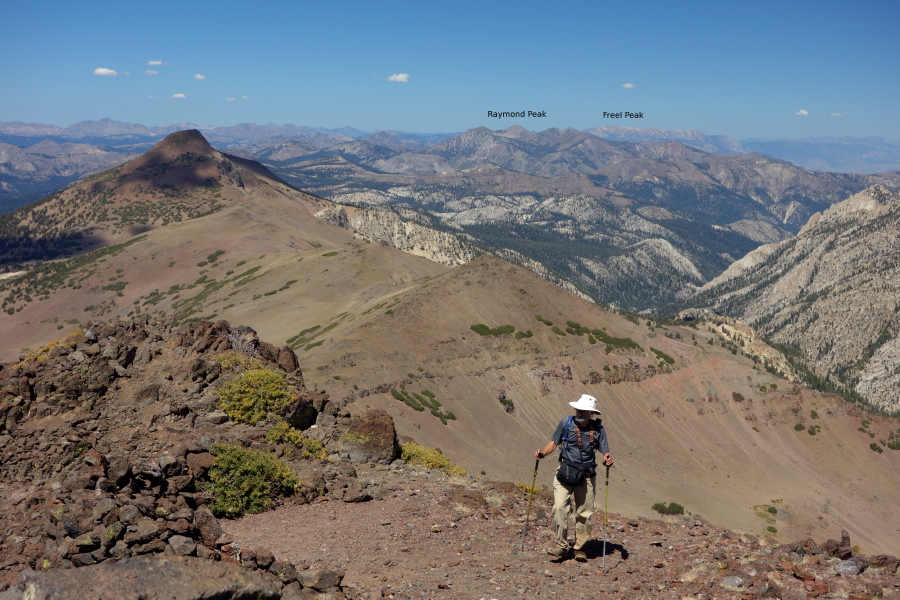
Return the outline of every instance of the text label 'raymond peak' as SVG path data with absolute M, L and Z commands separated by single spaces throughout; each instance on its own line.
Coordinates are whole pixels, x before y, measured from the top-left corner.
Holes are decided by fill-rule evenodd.
M 515 118 L 538 117 L 547 117 L 546 111 L 530 111 L 532 110 L 513 112 L 498 112 L 488 110 L 487 114 L 489 118 Z

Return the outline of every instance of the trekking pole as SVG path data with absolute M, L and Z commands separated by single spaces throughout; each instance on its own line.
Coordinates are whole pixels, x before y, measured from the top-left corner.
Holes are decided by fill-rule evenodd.
M 602 571 L 605 575 L 605 568 L 606 546 L 607 536 L 608 514 L 609 479 L 610 466 L 606 465 L 605 493 L 604 522 L 604 538 L 603 543 L 602 566 Z
M 528 526 L 529 522 L 531 505 L 535 487 L 537 471 L 538 471 L 539 460 L 538 458 L 535 462 L 534 474 L 532 484 L 530 490 L 529 499 L 527 509 L 525 527 L 523 533 L 523 537 L 521 550 L 524 551 L 525 539 L 527 535 Z

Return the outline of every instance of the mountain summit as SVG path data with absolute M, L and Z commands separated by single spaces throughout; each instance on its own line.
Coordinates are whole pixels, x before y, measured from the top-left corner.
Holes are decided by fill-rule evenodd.
M 195 129 L 191 129 L 172 133 L 159 142 L 147 153 L 141 157 L 149 162 L 154 160 L 164 162 L 175 160 L 180 154 L 191 153 L 212 158 L 218 153 L 208 142 L 201 132 Z
M 221 210 L 227 203 L 262 189 L 282 192 L 293 189 L 258 163 L 221 153 L 213 148 L 198 130 L 174 132 L 159 142 L 148 152 L 114 169 L 87 178 L 67 189 L 0 217 L 0 264 L 54 258 L 80 253 L 123 240 L 137 233 L 160 226 L 182 221 Z

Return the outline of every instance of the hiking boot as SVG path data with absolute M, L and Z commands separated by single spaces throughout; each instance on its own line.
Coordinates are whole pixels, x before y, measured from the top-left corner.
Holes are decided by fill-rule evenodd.
M 575 550 L 574 553 L 574 557 L 576 561 L 581 562 L 585 562 L 587 561 L 587 557 L 586 553 L 582 550 Z
M 555 559 L 560 560 L 564 560 L 568 555 L 568 548 L 557 547 L 553 547 L 547 550 L 547 554 Z

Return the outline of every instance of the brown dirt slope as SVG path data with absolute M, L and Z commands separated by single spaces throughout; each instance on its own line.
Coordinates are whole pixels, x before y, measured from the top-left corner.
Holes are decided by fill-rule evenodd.
M 895 510 L 900 453 L 884 448 L 881 454 L 869 448 L 874 439 L 885 440 L 899 428 L 897 419 L 869 416 L 836 397 L 816 393 L 755 369 L 752 361 L 723 347 L 727 341 L 701 324 L 697 329 L 682 326 L 648 327 L 574 297 L 528 272 L 491 257 L 484 257 L 420 285 L 396 303 L 350 322 L 351 316 L 327 334 L 324 345 L 302 355 L 307 381 L 353 407 L 386 409 L 395 419 L 399 432 L 442 450 L 474 473 L 484 471 L 491 477 L 522 482 L 531 481 L 534 450 L 546 443 L 558 421 L 571 411 L 567 403 L 588 392 L 598 397 L 616 461 L 612 478 L 618 509 L 627 514 L 649 516 L 652 503 L 676 501 L 692 512 L 741 531 L 763 533 L 771 525 L 786 537 L 820 536 L 837 528 L 847 528 L 859 542 L 889 552 L 900 526 Z M 589 335 L 557 335 L 538 316 L 565 330 L 569 320 L 616 338 L 631 338 L 641 349 L 612 348 L 607 354 L 605 342 L 590 343 Z M 391 389 L 404 389 L 411 394 L 433 393 L 442 411 L 457 416 L 445 425 L 427 409 L 420 412 L 392 397 Z M 493 328 L 510 324 L 519 332 L 532 331 L 532 337 L 480 336 L 469 327 L 480 323 Z M 553 460 L 541 466 L 541 483 L 549 485 Z M 674 359 L 672 365 L 657 356 L 651 347 Z M 864 419 L 872 421 L 866 433 L 858 431 Z M 770 519 L 767 506 L 777 507 L 778 516 Z

